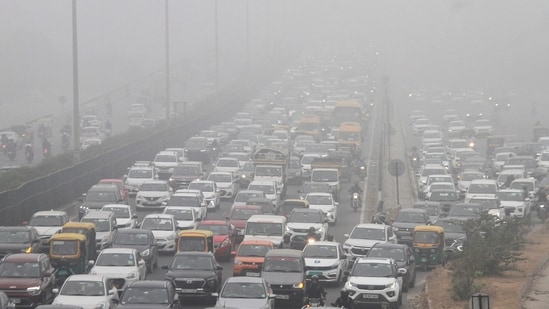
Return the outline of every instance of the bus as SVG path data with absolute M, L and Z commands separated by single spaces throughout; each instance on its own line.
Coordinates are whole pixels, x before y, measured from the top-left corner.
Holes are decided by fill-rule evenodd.
M 332 116 L 332 127 L 337 128 L 344 122 L 353 122 L 357 123 L 362 124 L 364 114 L 362 106 L 357 100 L 350 100 L 348 101 L 341 101 L 337 103 L 333 111 Z

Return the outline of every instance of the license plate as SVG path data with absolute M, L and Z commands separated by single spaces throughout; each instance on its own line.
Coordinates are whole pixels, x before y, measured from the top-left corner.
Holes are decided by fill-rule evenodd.
M 308 275 L 312 276 L 316 275 L 319 276 L 323 274 L 322 272 L 314 271 L 310 271 L 312 272 L 308 272 Z
M 283 295 L 277 294 L 276 297 L 276 299 L 287 299 L 285 300 L 289 299 L 289 295 Z
M 181 289 L 181 293 L 197 293 L 197 290 L 195 289 Z
M 368 299 L 377 299 L 379 295 L 377 294 L 363 294 L 363 298 Z
M 246 275 L 252 277 L 260 277 L 260 273 L 252 272 L 247 272 Z

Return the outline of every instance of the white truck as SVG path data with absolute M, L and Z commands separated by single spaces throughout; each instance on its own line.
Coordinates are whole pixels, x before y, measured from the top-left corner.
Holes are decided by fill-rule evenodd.
M 285 195 L 286 189 L 287 172 L 289 163 L 289 153 L 287 149 L 279 148 L 260 148 L 255 153 L 253 158 L 254 168 L 254 181 L 275 181 L 280 191 L 280 196 L 282 199 Z

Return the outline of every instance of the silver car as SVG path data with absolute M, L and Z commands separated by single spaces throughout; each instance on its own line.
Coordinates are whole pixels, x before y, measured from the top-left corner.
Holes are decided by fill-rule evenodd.
M 225 308 L 234 307 L 244 309 L 270 309 L 275 308 L 275 296 L 268 284 L 263 278 L 249 277 L 231 277 L 226 280 L 218 296 L 217 306 Z

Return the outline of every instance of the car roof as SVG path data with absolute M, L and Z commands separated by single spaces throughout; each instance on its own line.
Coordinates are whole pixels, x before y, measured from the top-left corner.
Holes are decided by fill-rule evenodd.
M 164 280 L 150 280 L 146 279 L 148 280 L 138 280 L 128 283 L 128 286 L 135 287 L 148 287 L 159 288 L 163 288 L 167 286 L 167 282 Z
M 355 263 L 372 263 L 390 264 L 394 264 L 394 260 L 389 258 L 383 258 L 365 257 L 360 257 Z
M 170 214 L 154 213 L 152 214 L 148 214 L 143 218 L 156 218 L 169 219 L 173 219 L 174 217 L 174 216 Z
M 367 223 L 362 223 L 364 224 L 359 224 L 354 227 L 355 228 L 362 228 L 379 229 L 386 229 L 387 227 L 387 226 L 383 224 Z
M 65 216 L 67 215 L 66 212 L 62 211 L 48 210 L 46 211 L 39 211 L 34 213 L 33 216 L 38 216 L 36 215 L 45 216 Z
M 106 207 L 117 208 L 131 208 L 131 205 L 125 204 L 106 204 L 102 206 L 102 208 Z
M 4 257 L 3 261 L 27 262 L 38 262 L 43 253 L 16 253 L 14 254 L 10 254 Z
M 174 256 L 174 258 L 178 256 L 204 256 L 211 257 L 212 255 L 212 253 L 208 252 L 187 251 L 179 251 L 181 252 L 177 252 Z
M 271 247 L 273 246 L 273 242 L 269 240 L 253 239 L 248 239 L 242 241 L 239 246 L 246 245 L 263 245 Z
M 291 212 L 310 213 L 322 213 L 322 210 L 318 209 L 310 208 L 293 208 Z
M 371 248 L 375 247 L 388 248 L 400 248 L 404 249 L 409 248 L 409 246 L 405 244 L 391 243 L 377 243 Z
M 65 280 L 68 281 L 103 281 L 106 277 L 100 275 L 84 274 L 75 274 L 70 276 Z
M 228 223 L 224 220 L 205 220 L 199 223 L 201 226 L 202 224 L 209 225 L 225 225 Z
M 267 252 L 265 257 L 302 257 L 303 255 L 303 251 L 294 249 L 272 249 Z
M 110 211 L 95 210 L 91 210 L 83 216 L 82 219 L 87 218 L 108 218 L 114 214 Z
M 306 245 L 309 246 L 339 246 L 340 244 L 340 243 L 332 241 L 316 241 L 314 242 Z
M 30 226 L 0 226 L 0 230 L 9 231 L 27 231 L 36 230 L 34 227 Z
M 225 282 L 227 283 L 230 282 L 249 283 L 263 283 L 264 281 L 264 279 L 260 277 L 239 276 L 238 276 L 236 277 L 231 277 L 227 278 Z
M 132 248 L 105 248 L 103 249 L 102 249 L 100 254 L 105 253 L 119 253 L 128 254 L 136 252 L 136 250 Z
M 168 182 L 164 180 L 148 180 L 144 181 L 144 185 L 146 182 L 147 184 L 151 183 L 156 184 L 168 184 Z
M 426 211 L 425 209 L 417 208 L 404 208 L 399 210 L 399 213 L 426 213 Z

